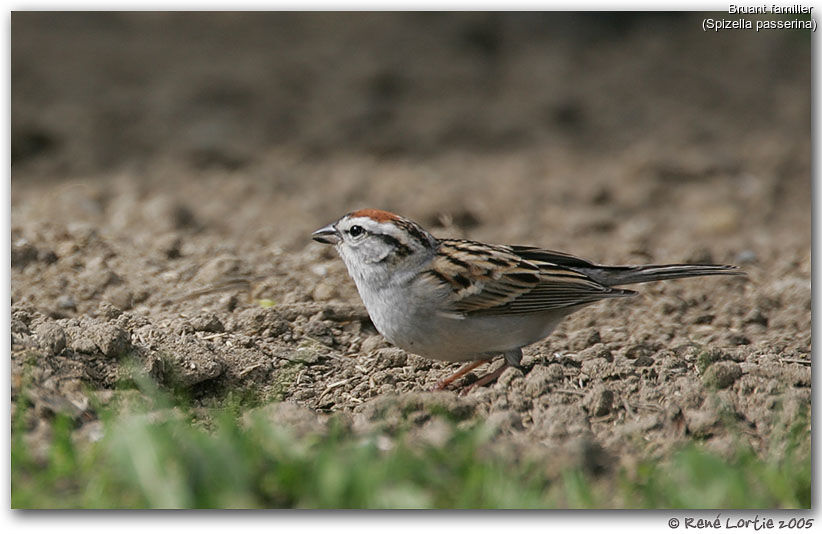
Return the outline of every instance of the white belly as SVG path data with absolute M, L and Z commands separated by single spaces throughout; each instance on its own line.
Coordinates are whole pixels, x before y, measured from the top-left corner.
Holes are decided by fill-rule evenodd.
M 533 315 L 517 315 L 486 317 L 470 317 L 459 319 L 432 314 L 417 317 L 413 322 L 407 320 L 403 321 L 374 321 L 377 328 L 387 340 L 406 351 L 433 359 L 448 361 L 469 361 L 523 347 L 547 337 L 567 314 L 562 312 L 551 311 Z

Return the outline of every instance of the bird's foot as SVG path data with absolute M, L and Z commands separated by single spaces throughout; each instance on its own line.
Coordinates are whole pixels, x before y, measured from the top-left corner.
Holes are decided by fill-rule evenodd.
M 480 360 L 468 363 L 462 367 L 455 373 L 439 381 L 430 391 L 438 391 L 443 390 L 452 383 L 469 372 L 490 360 Z
M 475 387 L 480 387 L 492 382 L 498 378 L 509 366 L 509 364 L 505 363 L 494 371 L 485 375 L 477 380 L 477 381 L 463 388 L 460 392 L 460 396 L 464 396 L 469 392 Z

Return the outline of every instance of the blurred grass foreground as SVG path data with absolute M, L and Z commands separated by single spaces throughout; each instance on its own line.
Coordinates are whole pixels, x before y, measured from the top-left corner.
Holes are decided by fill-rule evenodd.
M 11 508 L 573 508 L 810 508 L 811 484 L 809 419 L 784 430 L 762 459 L 740 438 L 730 458 L 708 450 L 694 439 L 665 457 L 640 460 L 631 466 L 596 471 L 581 466 L 547 469 L 546 459 L 524 459 L 493 445 L 499 435 L 492 426 L 475 420 L 459 421 L 449 413 L 438 414 L 443 430 L 437 440 L 414 440 L 410 422 L 367 432 L 357 432 L 341 418 L 331 417 L 322 430 L 299 431 L 265 416 L 270 405 L 244 412 L 236 401 L 205 412 L 174 403 L 155 392 L 154 398 L 101 409 L 101 432 L 92 440 L 78 440 L 69 416 L 55 415 L 45 454 L 37 455 L 24 441 L 24 394 L 17 398 L 13 417 L 11 463 Z

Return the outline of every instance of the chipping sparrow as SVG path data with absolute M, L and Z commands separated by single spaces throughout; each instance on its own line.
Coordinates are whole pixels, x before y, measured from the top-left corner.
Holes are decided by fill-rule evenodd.
M 693 265 L 601 266 L 567 254 L 533 247 L 494 245 L 459 239 L 437 239 L 413 221 L 385 211 L 365 209 L 347 214 L 336 222 L 314 232 L 311 237 L 320 243 L 334 244 L 355 283 L 375 327 L 387 340 L 406 351 L 430 358 L 452 362 L 480 361 L 440 383 L 440 388 L 497 354 L 503 354 L 508 365 L 519 366 L 523 347 L 547 337 L 566 316 L 587 305 L 603 299 L 636 295 L 634 291 L 612 287 L 622 285 L 695 276 L 745 274 L 730 265 Z M 487 383 L 503 372 L 504 365 L 493 375 L 482 380 Z

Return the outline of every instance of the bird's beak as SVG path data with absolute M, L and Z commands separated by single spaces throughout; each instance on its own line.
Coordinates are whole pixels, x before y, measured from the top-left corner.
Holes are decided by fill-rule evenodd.
M 312 239 L 318 242 L 326 244 L 336 244 L 340 242 L 340 235 L 336 228 L 331 224 L 319 229 L 312 233 Z

